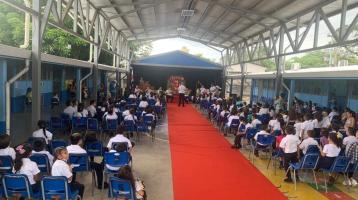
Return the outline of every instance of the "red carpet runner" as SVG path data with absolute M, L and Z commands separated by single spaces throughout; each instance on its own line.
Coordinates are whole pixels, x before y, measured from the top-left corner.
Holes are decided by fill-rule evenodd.
M 239 151 L 231 149 L 230 145 L 218 131 L 210 123 L 207 119 L 195 110 L 191 105 L 187 105 L 183 108 L 179 107 L 175 104 L 168 104 L 168 117 L 169 137 L 171 152 L 173 178 L 174 200 L 214 200 L 245 199 L 260 200 L 264 199 L 275 200 L 287 199 L 284 195 L 268 180 L 256 169 L 246 159 Z

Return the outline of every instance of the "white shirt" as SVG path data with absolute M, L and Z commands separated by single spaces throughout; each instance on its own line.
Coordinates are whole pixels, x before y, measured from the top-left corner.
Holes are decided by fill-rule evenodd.
M 257 133 L 254 137 L 254 138 L 257 142 L 258 135 L 270 135 L 270 134 L 263 130 L 261 130 L 261 131 Z M 261 145 L 263 144 L 259 143 L 257 143 Z
M 15 173 L 19 174 L 22 174 L 27 176 L 30 183 L 32 185 L 36 183 L 34 179 L 34 176 L 40 173 L 40 171 L 36 163 L 32 161 L 28 158 L 23 158 L 22 160 L 23 164 L 20 169 L 20 170 Z M 15 170 L 13 170 L 14 174 L 15 172 Z
M 251 123 L 253 127 L 255 127 L 259 124 L 263 124 L 262 123 L 260 120 L 256 119 L 254 119 Z
M 88 112 L 92 115 L 90 116 L 95 116 L 96 112 L 96 109 L 94 105 L 91 105 L 87 107 Z
M 313 138 L 311 137 L 307 137 L 309 138 L 304 139 L 300 145 L 299 146 L 300 149 L 302 150 L 303 154 L 306 154 L 308 147 L 308 146 L 313 145 L 314 145 L 318 146 L 318 142 Z
M 227 127 L 228 126 L 230 126 L 232 122 L 233 119 L 240 119 L 239 116 L 235 115 L 232 115 L 228 117 Z
M 130 115 L 128 115 L 124 117 L 124 121 L 131 120 L 129 121 L 134 121 L 134 123 L 137 119 L 138 118 L 134 115 L 128 114 Z
M 222 111 L 221 111 L 220 115 L 221 117 L 225 117 L 225 114 L 228 114 L 229 112 L 224 110 Z
M 345 146 L 346 153 L 348 151 L 348 147 L 353 143 L 357 141 L 358 141 L 357 137 L 349 135 L 350 136 L 345 137 L 343 140 L 343 146 Z
M 288 135 L 282 139 L 280 143 L 279 147 L 283 149 L 284 153 L 293 153 L 297 152 L 298 148 L 298 146 L 300 143 L 300 141 L 298 137 L 294 135 Z
M 33 137 L 44 138 L 46 142 L 47 145 L 48 143 L 49 142 L 47 141 L 52 140 L 53 136 L 54 135 L 50 132 L 46 130 L 45 129 L 46 137 L 44 134 L 43 129 L 39 129 L 33 132 Z
M 326 144 L 323 149 L 323 153 L 325 153 L 327 157 L 337 157 L 339 154 L 341 149 L 335 145 L 333 144 Z
M 330 112 L 328 116 L 330 121 L 332 121 L 333 117 L 339 115 L 337 112 L 331 111 L 333 112 Z
M 107 148 L 110 149 L 111 149 L 112 145 L 112 143 L 117 142 L 127 142 L 128 144 L 128 148 L 131 148 L 132 146 L 131 141 L 127 138 L 121 134 L 116 134 L 115 136 L 110 139 L 107 145 Z
M 136 99 L 137 98 L 135 94 L 130 94 L 128 98 L 131 99 Z
M 183 94 L 185 93 L 186 87 L 185 86 L 181 84 L 178 88 L 178 93 Z
M 125 110 L 122 114 L 123 117 L 128 116 L 130 114 L 129 110 Z
M 306 121 L 305 120 L 302 124 L 301 129 L 301 133 L 303 130 L 303 134 L 299 136 L 302 138 L 306 138 L 307 136 L 307 132 L 308 130 L 312 130 L 314 129 L 314 125 L 312 121 L 310 120 Z
M 85 108 L 82 112 L 76 112 L 74 115 L 74 117 L 87 117 L 88 116 L 88 112 Z
M 328 117 L 323 117 L 323 120 L 321 122 L 321 128 L 329 128 L 330 124 L 331 125 L 329 117 L 327 116 Z
M 145 108 L 149 105 L 147 101 L 140 101 L 139 106 L 141 108 Z
M 302 122 L 297 122 L 294 124 L 295 130 L 295 135 L 299 137 L 302 130 Z
M 54 157 L 47 151 L 44 150 L 42 151 L 37 152 L 33 150 L 32 152 L 33 156 L 35 154 L 43 154 L 47 156 L 49 161 L 50 166 L 52 166 Z
M 268 114 L 269 113 L 269 109 L 267 108 L 260 108 L 258 115 Z
M 273 130 L 281 130 L 280 122 L 276 119 L 271 120 L 269 121 L 269 125 L 272 129 Z
M 106 117 L 104 118 L 107 120 L 114 120 L 118 119 L 118 117 L 116 113 L 114 111 L 113 114 L 109 114 L 107 111 L 105 114 Z
M 16 153 L 15 150 L 11 147 L 6 147 L 8 148 L 0 149 L 0 155 L 3 156 L 11 156 L 11 157 L 14 161 L 16 157 Z
M 214 86 L 213 86 L 209 88 L 210 93 L 214 93 L 216 91 L 216 87 Z
M 321 121 L 319 121 L 316 119 L 315 118 L 312 122 L 313 126 L 313 128 L 321 128 Z
M 87 153 L 85 149 L 84 149 L 78 145 L 70 145 L 66 147 L 67 150 L 69 154 L 83 154 Z
M 76 114 L 76 110 L 73 106 L 69 106 L 65 108 L 63 112 L 64 113 L 70 116 L 71 118 L 74 114 L 75 112 Z
M 70 167 L 65 161 L 61 160 L 56 160 L 53 165 L 52 168 L 51 172 L 52 176 L 65 176 L 68 180 L 73 175 L 70 169 Z

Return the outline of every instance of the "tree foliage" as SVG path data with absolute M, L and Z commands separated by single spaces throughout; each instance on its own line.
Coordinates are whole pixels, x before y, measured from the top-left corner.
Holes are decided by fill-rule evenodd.
M 145 57 L 150 55 L 152 51 L 153 47 L 151 42 L 150 41 L 142 42 L 134 41 L 130 41 L 129 44 L 129 48 L 131 49 L 132 53 L 132 59 L 136 59 L 141 57 Z

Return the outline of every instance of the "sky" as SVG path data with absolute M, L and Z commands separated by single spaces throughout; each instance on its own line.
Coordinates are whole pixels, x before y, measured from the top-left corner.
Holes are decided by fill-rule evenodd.
M 219 62 L 221 55 L 220 53 L 200 43 L 180 38 L 171 38 L 169 39 L 163 39 L 152 42 L 153 48 L 151 55 L 153 55 L 171 51 L 178 50 L 185 46 L 190 50 L 189 53 L 193 54 L 197 54 L 201 53 L 205 57 L 210 59 Z M 327 44 L 331 40 L 328 36 L 330 33 L 328 28 L 326 24 L 321 19 L 320 26 L 318 45 L 323 45 Z M 305 40 L 302 45 L 301 49 L 311 48 L 313 43 L 313 36 L 314 38 L 313 32 L 314 26 L 312 26 Z M 350 24 L 358 12 L 358 8 L 347 11 L 346 24 Z M 340 22 L 340 14 L 329 18 L 329 19 L 333 27 L 338 27 Z M 296 56 L 302 56 L 306 53 L 297 54 L 288 56 L 289 58 Z M 288 44 L 288 40 L 286 37 L 284 44 Z M 302 33 L 304 30 L 303 28 L 300 32 Z

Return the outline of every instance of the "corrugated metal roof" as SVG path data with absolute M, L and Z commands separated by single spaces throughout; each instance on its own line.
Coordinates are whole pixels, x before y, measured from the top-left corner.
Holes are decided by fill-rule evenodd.
M 84 6 L 86 1 L 90 1 L 95 7 L 103 11 L 117 29 L 121 31 L 130 40 L 146 40 L 173 37 L 181 37 L 206 44 L 222 47 L 229 47 L 243 38 L 252 36 L 273 26 L 285 22 L 293 22 L 288 24 L 289 29 L 296 26 L 295 20 L 295 16 L 308 10 L 313 10 L 318 6 L 323 6 L 322 9 L 329 15 L 336 13 L 341 9 L 342 0 L 81 0 Z M 181 16 L 182 10 L 193 10 L 195 14 L 191 17 L 185 17 Z M 300 17 L 300 23 L 304 25 L 310 18 L 310 14 Z M 358 4 L 358 0 L 348 0 L 348 6 Z M 178 31 L 178 28 L 185 28 L 185 31 Z

